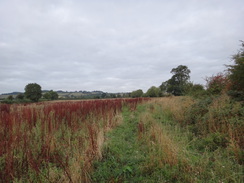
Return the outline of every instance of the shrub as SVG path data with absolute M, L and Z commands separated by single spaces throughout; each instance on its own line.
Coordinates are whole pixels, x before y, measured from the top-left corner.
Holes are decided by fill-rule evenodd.
M 46 92 L 43 96 L 45 99 L 50 100 L 54 100 L 58 99 L 58 93 L 53 91 L 53 90 Z
M 131 94 L 132 99 L 133 98 L 142 97 L 143 96 L 143 92 L 140 88 L 139 90 L 133 91 Z
M 208 77 L 206 78 L 207 84 L 207 89 L 208 93 L 214 95 L 218 95 L 220 94 L 226 89 L 229 82 L 228 78 L 227 77 L 227 76 L 222 73 L 218 73 L 216 76 Z
M 146 93 L 146 96 L 149 97 L 160 97 L 161 95 L 161 90 L 158 88 L 154 86 L 151 87 L 151 89 L 150 87 Z
M 213 99 L 210 97 L 208 97 L 197 101 L 191 106 L 187 112 L 186 119 L 187 124 L 195 124 L 200 120 L 201 120 L 206 113 L 208 113 L 209 109 L 208 108 L 210 104 L 211 104 Z
M 205 97 L 207 93 L 206 92 L 206 91 L 203 86 L 204 85 L 198 84 L 196 84 L 188 83 L 186 87 L 186 95 L 188 95 L 192 96 L 196 98 L 200 98 Z
M 21 93 L 17 95 L 16 98 L 16 99 L 21 100 L 25 99 L 24 98 L 24 94 Z
M 10 95 L 6 98 L 11 101 L 14 99 L 12 95 Z
M 196 142 L 196 146 L 199 150 L 203 151 L 207 148 L 210 151 L 214 151 L 218 149 L 219 148 L 226 148 L 228 144 L 227 134 L 226 136 L 226 134 L 222 134 L 222 133 L 217 132 L 215 133 L 208 134 L 205 138 L 202 138 L 197 141 Z

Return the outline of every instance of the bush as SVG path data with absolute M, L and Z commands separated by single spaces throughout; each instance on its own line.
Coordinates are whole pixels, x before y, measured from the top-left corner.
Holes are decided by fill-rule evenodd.
M 199 100 L 191 106 L 187 112 L 187 116 L 186 120 L 187 124 L 195 124 L 199 121 L 202 121 L 203 116 L 208 113 L 209 109 L 210 108 L 208 108 L 210 104 L 211 104 L 213 99 L 210 97 L 206 97 L 206 98 Z
M 18 100 L 23 100 L 24 98 L 24 94 L 21 93 L 17 95 L 16 98 Z
M 208 93 L 213 95 L 217 95 L 221 94 L 224 90 L 226 90 L 227 87 L 229 83 L 229 81 L 227 77 L 227 76 L 222 73 L 218 73 L 216 76 L 208 77 L 206 78 L 207 84 L 207 91 Z
M 145 95 L 148 97 L 159 97 L 163 94 L 161 94 L 161 90 L 158 88 L 154 86 L 150 87 L 152 88 L 149 88 Z
M 196 98 L 201 98 L 206 96 L 207 94 L 206 90 L 204 89 L 203 85 L 199 84 L 195 84 L 189 83 L 186 87 L 186 95 L 192 96 Z
M 226 93 L 235 100 L 238 101 L 244 101 L 244 92 L 242 91 L 231 90 Z
M 5 100 L 1 101 L 1 103 L 8 104 L 13 104 L 15 102 L 13 100 L 3 99 Z
M 6 98 L 11 101 L 15 98 L 11 95 L 10 95 Z
M 228 144 L 227 134 L 226 136 L 226 134 L 222 134 L 218 132 L 209 134 L 204 138 L 202 138 L 197 141 L 196 142 L 196 146 L 198 149 L 199 150 L 203 151 L 207 148 L 210 151 L 214 151 L 218 149 L 219 148 L 226 148 Z
M 133 98 L 142 97 L 143 96 L 143 92 L 140 88 L 139 90 L 133 91 L 131 94 L 132 99 Z
M 43 96 L 45 99 L 50 100 L 54 100 L 58 99 L 58 93 L 53 91 L 53 90 L 46 92 Z

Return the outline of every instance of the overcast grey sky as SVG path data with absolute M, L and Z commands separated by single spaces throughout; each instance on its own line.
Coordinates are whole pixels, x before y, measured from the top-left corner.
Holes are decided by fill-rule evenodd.
M 140 89 L 146 90 L 153 85 L 158 86 L 171 77 L 170 70 L 180 65 L 187 65 L 191 72 L 191 82 L 205 84 L 204 78 L 225 70 L 224 64 L 230 64 L 231 55 L 235 54 L 240 47 L 240 40 L 244 40 L 244 0 L 112 0 L 7 0 L 0 0 L 0 93 L 16 91 L 24 91 L 24 87 L 29 83 L 39 83 L 43 89 L 64 90 L 72 91 L 77 90 L 101 90 L 107 92 L 125 92 Z

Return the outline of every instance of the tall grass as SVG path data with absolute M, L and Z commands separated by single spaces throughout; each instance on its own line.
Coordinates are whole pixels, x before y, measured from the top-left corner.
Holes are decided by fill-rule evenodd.
M 145 174 L 151 175 L 151 179 L 157 182 L 242 182 L 243 178 L 243 128 L 244 118 L 243 107 L 241 103 L 234 102 L 227 96 L 223 95 L 217 98 L 198 100 L 193 99 L 189 97 L 178 97 L 164 98 L 152 100 L 145 104 L 146 108 L 145 112 L 140 114 L 138 126 L 138 140 L 148 147 L 148 151 L 147 160 L 142 168 Z
M 126 104 L 133 110 L 142 99 L 115 99 L 113 100 L 100 100 L 67 102 L 24 104 L 15 104 L 11 105 L 5 104 L 0 104 L 0 182 L 9 182 L 90 182 L 90 173 L 92 169 L 92 161 L 102 157 L 101 149 L 104 139 L 104 133 L 108 130 L 114 127 L 121 122 L 121 114 L 122 106 Z
M 171 125 L 172 121 L 171 120 L 172 115 L 166 110 L 164 115 L 161 110 L 162 105 L 162 101 L 168 104 L 168 98 L 165 98 L 165 100 L 160 100 L 150 101 L 146 106 L 146 112 L 139 114 L 138 135 L 138 140 L 144 145 L 148 146 L 148 154 L 142 169 L 145 175 L 151 176 L 152 181 L 157 182 L 194 182 L 192 175 L 194 172 L 187 157 L 186 148 L 187 147 L 186 136 L 180 131 L 180 127 L 174 126 L 173 128 Z
M 194 100 L 189 97 L 177 97 L 160 99 L 162 103 L 161 108 L 164 114 L 167 115 L 182 126 L 187 128 L 196 135 L 207 140 L 213 142 L 209 142 L 210 149 L 216 149 L 219 147 L 223 147 L 229 150 L 229 152 L 234 154 L 236 159 L 239 163 L 243 164 L 244 134 L 244 107 L 242 103 L 233 101 L 227 95 L 223 94 L 222 95 L 214 98 L 206 98 L 199 100 Z

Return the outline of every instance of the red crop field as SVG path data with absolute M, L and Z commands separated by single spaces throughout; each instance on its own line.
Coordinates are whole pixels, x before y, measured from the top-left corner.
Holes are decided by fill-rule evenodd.
M 122 117 L 120 113 L 124 105 L 128 106 L 131 110 L 135 109 L 136 105 L 146 99 L 137 98 L 139 99 L 120 99 L 100 100 L 78 101 L 49 102 L 29 104 L 0 104 L 0 180 L 3 182 L 58 182 L 89 182 L 89 173 L 92 168 L 92 161 L 101 157 L 101 146 L 104 140 L 104 133 L 117 125 L 122 121 Z

